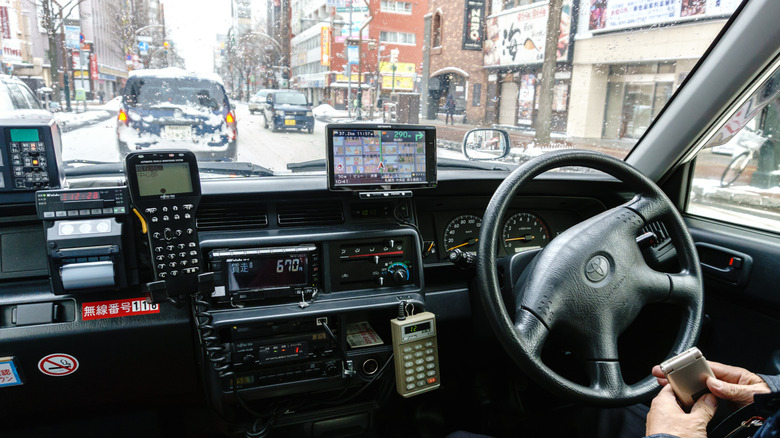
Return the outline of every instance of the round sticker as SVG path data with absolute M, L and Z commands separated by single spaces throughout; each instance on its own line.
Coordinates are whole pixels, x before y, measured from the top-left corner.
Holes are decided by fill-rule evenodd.
M 57 377 L 62 376 L 66 376 L 78 370 L 79 364 L 75 357 L 67 354 L 58 353 L 48 355 L 41 359 L 38 364 L 38 368 L 43 374 Z

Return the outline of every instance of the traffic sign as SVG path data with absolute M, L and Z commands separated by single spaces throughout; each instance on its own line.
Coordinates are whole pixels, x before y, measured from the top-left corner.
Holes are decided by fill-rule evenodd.
M 39 371 L 46 375 L 56 377 L 65 376 L 71 374 L 77 370 L 79 366 L 79 364 L 75 357 L 62 353 L 48 355 L 41 359 L 38 364 Z
M 136 37 L 136 41 L 150 43 L 154 40 L 153 39 L 151 36 L 142 36 L 140 35 Z
M 149 46 L 147 42 L 142 41 L 138 43 L 139 54 L 142 55 L 147 55 Z

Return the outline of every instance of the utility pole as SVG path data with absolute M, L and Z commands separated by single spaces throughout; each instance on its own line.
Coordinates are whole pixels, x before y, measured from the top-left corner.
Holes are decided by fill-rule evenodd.
M 347 67 L 346 72 L 348 76 L 348 89 L 346 101 L 347 101 L 348 114 L 348 118 L 352 118 L 351 90 L 352 88 L 352 69 L 349 57 L 349 53 L 350 41 L 352 36 L 353 16 L 353 6 L 351 0 L 349 2 L 349 20 L 347 36 L 345 46 L 347 63 Z
M 167 67 L 169 66 L 168 51 L 168 47 L 166 37 L 165 15 L 164 14 L 164 4 L 160 3 L 159 5 L 161 25 L 162 25 L 162 36 L 164 49 L 164 66 Z
M 64 66 L 63 70 L 66 105 L 65 111 L 69 112 L 72 111 L 70 92 L 70 79 L 69 81 L 70 67 L 72 62 L 67 55 L 68 51 L 65 44 L 64 33 L 64 25 L 63 21 L 62 8 L 60 8 L 58 13 L 60 24 L 60 46 L 62 50 L 62 54 Z
M 544 55 L 544 59 L 542 69 L 542 78 L 540 86 L 539 107 L 535 123 L 535 142 L 537 146 L 547 146 L 550 142 L 550 138 L 552 111 L 552 102 L 554 91 L 554 83 L 555 69 L 557 62 L 557 46 L 560 33 L 561 12 L 563 0 L 550 0 L 548 7 L 548 14 Z

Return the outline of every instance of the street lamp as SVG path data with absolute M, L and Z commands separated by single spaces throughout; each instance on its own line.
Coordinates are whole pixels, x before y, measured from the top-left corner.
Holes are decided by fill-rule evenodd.
M 264 33 L 260 32 L 252 31 L 254 32 L 248 32 L 241 35 L 241 38 L 246 38 L 250 36 L 259 36 L 264 38 L 268 40 L 274 44 L 277 49 L 283 64 L 285 64 L 285 56 L 284 49 L 280 43 L 274 38 Z M 287 88 L 290 89 L 291 74 L 291 70 L 289 65 L 283 65 L 279 66 L 270 66 L 271 68 L 283 70 L 287 70 L 288 74 L 287 83 Z

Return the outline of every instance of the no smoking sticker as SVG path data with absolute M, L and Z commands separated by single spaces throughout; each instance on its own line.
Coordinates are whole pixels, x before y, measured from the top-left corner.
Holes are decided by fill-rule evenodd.
M 78 370 L 79 364 L 75 357 L 67 354 L 58 353 L 48 355 L 41 359 L 38 364 L 38 369 L 45 375 L 58 377 L 62 376 L 66 376 Z

